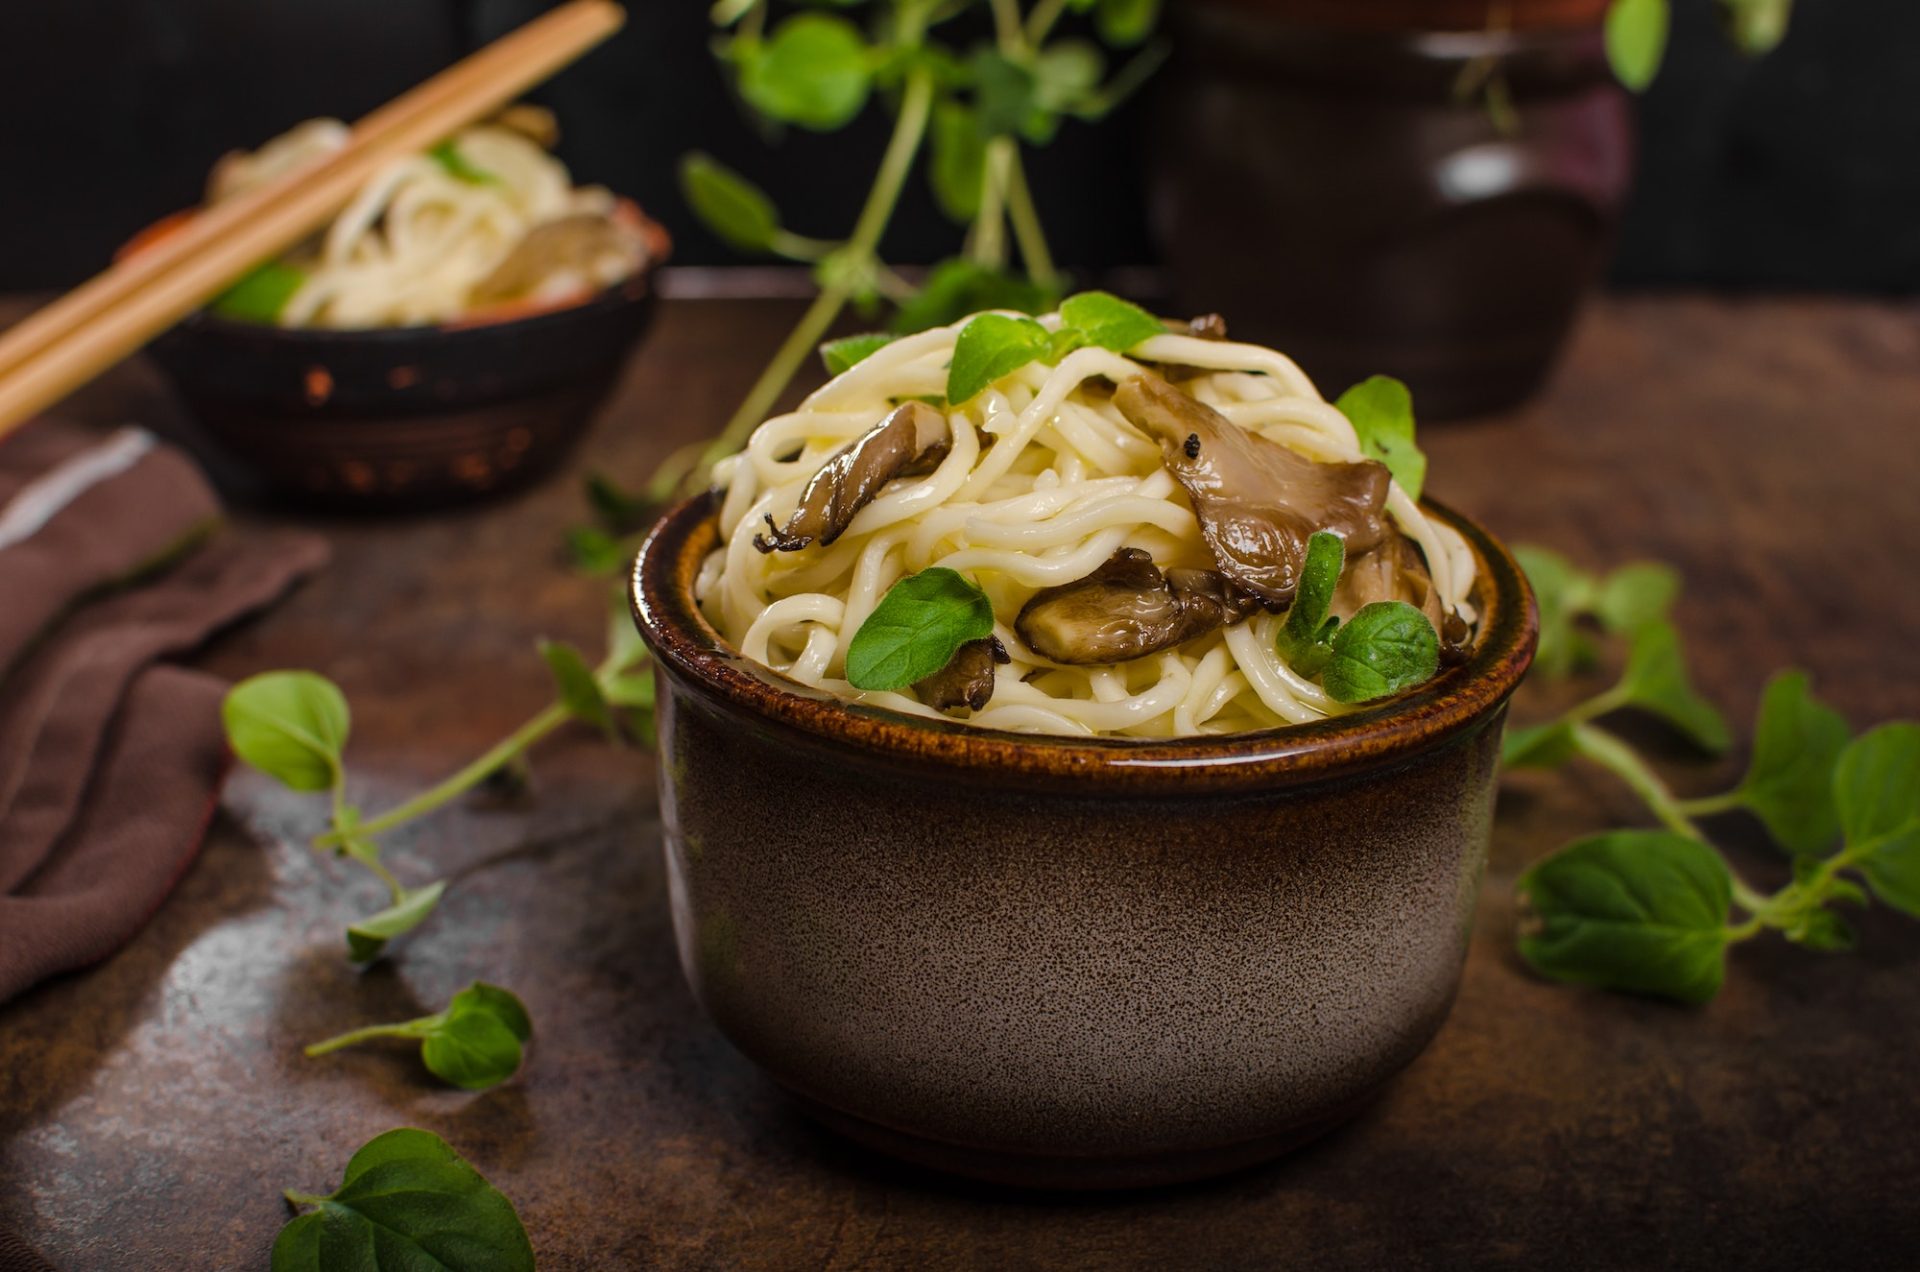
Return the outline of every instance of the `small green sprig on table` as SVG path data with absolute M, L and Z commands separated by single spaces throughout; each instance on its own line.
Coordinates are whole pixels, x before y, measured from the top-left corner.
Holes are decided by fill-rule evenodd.
M 470 1090 L 484 1090 L 511 1078 L 520 1068 L 525 1046 L 532 1038 L 532 1022 L 520 998 L 504 988 L 477 981 L 455 994 L 445 1010 L 409 1021 L 362 1027 L 305 1047 L 304 1055 L 315 1058 L 378 1039 L 395 1038 L 420 1041 L 423 1065 L 437 1077 L 451 1085 Z
M 1680 587 L 1677 574 L 1658 563 L 1632 564 L 1601 578 L 1574 569 L 1563 557 L 1536 547 L 1516 551 L 1540 598 L 1541 636 L 1537 670 L 1563 677 L 1593 667 L 1599 652 L 1586 627 L 1591 624 L 1627 643 L 1625 668 L 1617 682 L 1548 722 L 1508 731 L 1502 756 L 1507 769 L 1554 768 L 1578 758 L 1613 773 L 1646 804 L 1661 828 L 1609 831 L 1576 841 L 1531 867 L 1515 885 L 1521 903 L 1520 954 L 1536 971 L 1559 980 L 1698 1003 L 1714 997 L 1724 980 L 1727 948 L 1770 931 L 1813 951 L 1852 949 L 1856 936 L 1836 906 L 1866 906 L 1870 898 L 1920 918 L 1920 724 L 1887 723 L 1854 738 L 1845 719 L 1813 697 L 1805 672 L 1784 670 L 1769 681 L 1759 706 L 1751 759 L 1741 781 L 1724 792 L 1699 798 L 1679 798 L 1633 745 L 1598 721 L 1620 710 L 1653 714 L 1706 754 L 1723 754 L 1732 744 L 1724 719 L 1690 684 L 1680 641 L 1667 615 Z M 1742 878 L 1702 830 L 1698 819 L 1739 810 L 1757 818 L 1792 863 L 1791 881 L 1769 894 Z

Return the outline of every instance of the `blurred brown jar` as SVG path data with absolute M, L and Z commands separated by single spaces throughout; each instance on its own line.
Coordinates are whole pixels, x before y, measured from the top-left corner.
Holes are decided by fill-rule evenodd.
M 1169 7 L 1179 53 L 1163 89 L 1154 157 L 1154 219 L 1182 311 L 1221 311 L 1236 336 L 1273 343 L 1296 357 L 1329 397 L 1372 373 L 1394 374 L 1410 383 L 1422 419 L 1473 415 L 1515 404 L 1535 391 L 1550 369 L 1581 303 L 1604 265 L 1631 168 L 1632 130 L 1626 95 L 1610 77 L 1601 37 L 1603 0 L 1183 0 Z

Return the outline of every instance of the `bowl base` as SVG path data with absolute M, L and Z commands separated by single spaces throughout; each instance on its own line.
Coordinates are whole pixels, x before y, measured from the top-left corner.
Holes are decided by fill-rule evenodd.
M 951 1143 L 895 1129 L 837 1109 L 786 1087 L 787 1093 L 805 1113 L 833 1131 L 869 1149 L 942 1172 L 1009 1187 L 1058 1191 L 1098 1191 L 1148 1188 L 1179 1184 L 1217 1176 L 1265 1163 L 1300 1148 L 1352 1119 L 1375 1101 L 1386 1087 L 1383 1083 L 1310 1120 L 1267 1135 L 1214 1146 L 1131 1155 L 1036 1154 Z

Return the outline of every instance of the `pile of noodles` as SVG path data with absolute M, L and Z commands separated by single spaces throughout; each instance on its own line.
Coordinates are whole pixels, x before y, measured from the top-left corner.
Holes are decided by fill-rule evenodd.
M 943 396 L 956 337 L 962 323 L 900 338 L 817 390 L 797 411 L 765 421 L 742 452 L 718 467 L 722 545 L 703 564 L 695 590 L 707 620 L 745 657 L 836 696 L 910 714 L 941 716 L 907 692 L 862 691 L 843 679 L 849 641 L 894 582 L 931 566 L 944 566 L 975 580 L 993 602 L 996 633 L 1012 660 L 997 669 L 992 699 L 966 721 L 983 728 L 1056 734 L 1166 737 L 1246 731 L 1313 720 L 1351 710 L 1290 668 L 1275 651 L 1280 615 L 1264 613 L 1170 649 L 1118 665 L 1065 667 L 1039 656 L 1018 637 L 1012 620 L 1037 589 L 1082 579 L 1124 546 L 1145 549 L 1160 568 L 1213 566 L 1185 491 L 1162 465 L 1160 446 L 1130 424 L 1105 394 L 1087 391 L 1095 376 L 1117 385 L 1154 363 L 1200 370 L 1181 387 L 1237 424 L 1319 462 L 1365 459 L 1352 425 L 1287 357 L 1264 347 L 1171 334 L 1150 338 L 1125 357 L 1100 348 L 1080 348 L 1053 366 L 1032 362 L 948 414 L 952 448 L 933 473 L 892 482 L 831 546 L 762 554 L 751 542 L 768 517 L 784 522 L 813 473 L 903 399 Z M 1474 555 L 1455 529 L 1430 517 L 1395 483 L 1386 504 L 1388 518 L 1423 550 L 1441 606 L 1470 621 Z
M 566 167 L 524 131 L 499 122 L 462 128 L 441 149 L 456 166 L 426 153 L 391 164 L 366 184 L 317 241 L 289 258 L 307 277 L 276 317 L 281 326 L 358 328 L 439 323 L 462 316 L 476 307 L 474 294 L 534 228 L 572 217 L 616 218 L 617 199 L 603 187 L 574 187 Z M 298 126 L 254 151 L 226 156 L 211 177 L 210 203 L 258 186 L 316 156 L 345 146 L 349 129 L 337 120 L 316 119 Z M 594 293 L 633 274 L 645 256 L 639 234 L 633 231 L 580 264 L 554 271 L 518 299 L 534 305 Z

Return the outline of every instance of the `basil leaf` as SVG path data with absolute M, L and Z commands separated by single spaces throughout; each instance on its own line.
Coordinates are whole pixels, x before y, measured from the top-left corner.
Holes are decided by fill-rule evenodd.
M 833 131 L 851 121 L 865 105 L 871 88 L 870 50 L 857 28 L 844 19 L 826 14 L 801 13 L 784 20 L 763 44 L 756 42 L 741 49 L 739 89 L 750 105 L 770 118 L 817 131 Z
M 1321 634 L 1344 564 L 1344 542 L 1338 534 L 1318 530 L 1310 536 L 1295 597 L 1280 633 L 1281 652 L 1296 670 L 1306 674 L 1299 664 L 1321 639 Z
M 1099 0 L 1094 9 L 1094 24 L 1102 39 L 1117 47 L 1126 47 L 1140 43 L 1151 33 L 1158 19 L 1160 0 Z
M 1778 673 L 1766 685 L 1757 721 L 1753 754 L 1747 773 L 1734 795 L 1761 819 L 1776 842 L 1794 854 L 1813 854 L 1830 850 L 1839 834 L 1839 816 L 1834 797 L 1834 774 L 1838 758 L 1849 739 L 1849 728 L 1843 717 L 1811 696 L 1807 674 L 1798 670 Z
M 1368 603 L 1332 635 L 1332 656 L 1323 673 L 1322 684 L 1335 700 L 1345 703 L 1360 703 L 1386 697 L 1430 679 L 1438 669 L 1439 641 L 1431 623 L 1420 610 L 1402 600 Z
M 1384 464 L 1407 495 L 1416 501 L 1421 497 L 1428 460 L 1415 443 L 1415 423 L 1410 392 L 1398 379 L 1376 375 L 1342 393 L 1334 405 L 1352 422 L 1365 455 Z
M 581 653 L 574 647 L 563 642 L 541 641 L 538 646 L 539 652 L 551 671 L 561 703 L 572 718 L 611 732 L 613 725 L 608 705 L 592 670 Z
M 884 333 L 868 333 L 850 336 L 824 343 L 818 349 L 829 376 L 839 376 L 898 338 Z
M 493 173 L 473 165 L 461 152 L 453 140 L 448 139 L 427 150 L 428 157 L 447 173 L 463 183 L 474 185 L 500 184 L 499 178 Z
M 1853 740 L 1841 753 L 1835 769 L 1834 791 L 1847 854 L 1856 858 L 1876 897 L 1907 914 L 1920 917 L 1920 726 L 1909 722 L 1882 725 Z
M 1571 726 L 1562 720 L 1517 729 L 1509 728 L 1503 738 L 1502 765 L 1509 769 L 1558 767 L 1573 757 L 1576 752 L 1575 738 Z
M 1512 550 L 1535 593 L 1539 622 L 1539 635 L 1534 666 L 1541 674 L 1557 679 L 1595 664 L 1598 654 L 1592 642 L 1578 627 L 1578 618 L 1590 608 L 1598 583 L 1593 577 L 1577 569 L 1562 554 L 1534 545 L 1518 545 Z
M 431 915 L 445 891 L 446 881 L 435 881 L 420 887 L 406 889 L 401 897 L 388 907 L 349 926 L 347 932 L 349 956 L 355 963 L 368 963 L 380 957 L 388 941 L 413 929 Z
M 422 1060 L 429 1071 L 448 1084 L 467 1090 L 484 1090 L 507 1080 L 519 1069 L 522 1053 L 521 1044 L 500 1020 L 490 1015 L 470 1013 L 451 1018 L 422 1041 Z
M 943 213 L 956 223 L 969 223 L 978 215 L 983 194 L 985 169 L 986 137 L 976 113 L 962 104 L 943 99 L 933 110 L 929 127 L 930 158 L 928 171 L 929 183 Z
M 1108 293 L 1095 291 L 1077 294 L 1060 303 L 1060 314 L 1063 327 L 1078 333 L 1080 343 L 1096 346 L 1124 354 L 1146 340 L 1166 333 L 1167 329 L 1163 322 L 1143 309 Z
M 1529 869 L 1515 886 L 1522 909 L 1519 950 L 1526 963 L 1542 974 L 1558 980 L 1699 1003 L 1712 998 L 1722 982 L 1732 881 L 1720 855 L 1699 841 L 1667 831 L 1622 830 L 1577 841 Z
M 287 1223 L 273 1246 L 272 1272 L 328 1272 L 343 1268 L 432 1267 L 454 1272 L 533 1272 L 533 1251 L 512 1204 L 437 1136 L 423 1130 L 404 1128 L 387 1132 L 366 1144 L 349 1162 L 341 1188 L 325 1198 L 289 1192 L 289 1201 L 316 1209 Z
M 333 788 L 341 779 L 341 757 L 349 733 L 349 706 L 338 688 L 323 677 L 307 671 L 277 671 L 258 674 L 233 686 L 222 702 L 222 718 L 229 745 L 240 760 L 297 791 L 317 791 Z
M 1663 59 L 1670 25 L 1669 0 L 1612 0 L 1604 24 L 1605 47 L 1609 62 L 1616 76 L 1624 86 L 1636 93 L 1651 85 Z
M 1650 623 L 1664 619 L 1669 615 L 1680 589 L 1680 575 L 1671 567 L 1657 562 L 1634 562 L 1612 571 L 1599 584 L 1592 596 L 1592 612 L 1610 632 L 1627 635 Z
M 1662 718 L 1705 751 L 1716 754 L 1726 751 L 1732 743 L 1729 729 L 1715 707 L 1697 694 L 1689 682 L 1677 631 L 1666 621 L 1655 621 L 1640 628 L 1632 636 L 1627 665 L 1621 684 L 1628 704 Z
M 953 323 L 984 310 L 1014 310 L 1031 314 L 1042 313 L 1053 307 L 1057 294 L 1027 279 L 996 270 L 962 258 L 951 258 L 933 266 L 919 292 L 902 303 L 890 325 L 896 333 L 907 334 Z
M 274 260 L 257 267 L 213 300 L 210 305 L 212 312 L 224 318 L 266 324 L 276 324 L 287 304 L 307 281 L 307 273 L 295 266 Z
M 692 152 L 683 157 L 678 170 L 682 192 L 690 208 L 706 227 L 735 249 L 747 252 L 769 251 L 780 229 L 780 220 L 772 200 L 756 186 L 702 152 Z
M 975 317 L 963 327 L 957 337 L 946 390 L 948 401 L 958 407 L 1006 375 L 1049 355 L 1052 340 L 1048 330 L 1032 319 L 985 312 Z
M 934 567 L 906 577 L 895 583 L 859 628 L 849 646 L 846 662 L 847 680 L 858 689 L 891 690 L 903 688 L 944 668 L 962 644 L 992 635 L 994 617 L 990 602 L 978 586 L 950 569 Z

